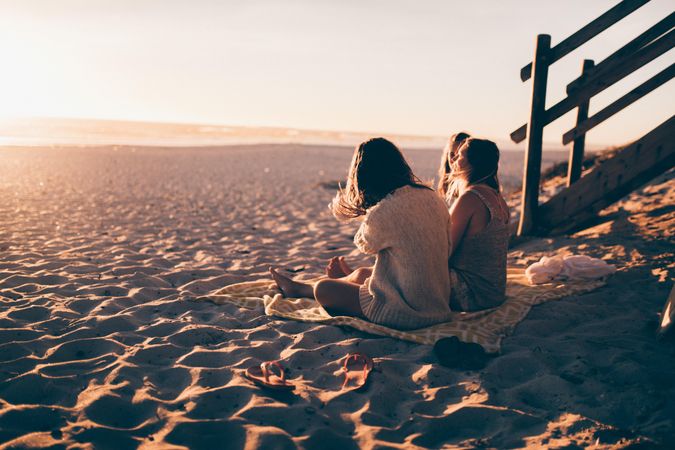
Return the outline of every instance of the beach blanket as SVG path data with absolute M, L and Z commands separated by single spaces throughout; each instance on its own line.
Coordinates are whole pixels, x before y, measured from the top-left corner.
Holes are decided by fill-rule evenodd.
M 197 300 L 207 300 L 219 304 L 234 304 L 244 308 L 255 309 L 264 307 L 265 314 L 292 320 L 346 326 L 372 334 L 391 337 L 422 344 L 432 345 L 441 338 L 455 336 L 463 342 L 479 343 L 489 353 L 499 352 L 502 338 L 511 332 L 519 322 L 523 320 L 532 306 L 560 298 L 589 292 L 605 284 L 605 280 L 598 280 L 578 282 L 553 282 L 545 284 L 530 285 L 523 269 L 508 269 L 507 278 L 507 301 L 497 308 L 476 312 L 456 312 L 450 321 L 425 328 L 409 331 L 402 331 L 376 324 L 357 318 L 345 316 L 330 316 L 314 299 L 300 298 L 284 298 L 272 280 L 263 280 L 233 284 L 225 287 Z

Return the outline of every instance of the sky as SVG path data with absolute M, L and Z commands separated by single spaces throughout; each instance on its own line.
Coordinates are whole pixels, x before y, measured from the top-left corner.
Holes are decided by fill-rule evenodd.
M 550 33 L 554 45 L 614 5 L 618 0 L 510 1 L 393 0 L 0 0 L 0 117 L 66 117 L 360 131 L 442 136 L 461 130 L 503 141 L 528 118 L 531 82 L 520 82 L 519 69 L 532 59 L 536 33 Z M 653 0 L 550 68 L 548 106 L 563 98 L 565 84 L 578 76 L 583 58 L 601 60 L 674 10 L 672 0 Z M 672 81 L 588 133 L 588 145 L 620 144 L 639 137 L 673 115 L 675 85 Z M 673 50 L 591 100 L 591 115 L 675 61 Z M 545 129 L 545 141 L 556 142 L 575 122 L 575 113 L 570 113 Z

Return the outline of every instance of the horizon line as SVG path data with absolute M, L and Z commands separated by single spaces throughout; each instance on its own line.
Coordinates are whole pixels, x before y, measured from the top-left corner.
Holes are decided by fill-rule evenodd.
M 231 124 L 207 122 L 150 120 L 133 118 L 127 119 L 104 117 L 41 116 L 40 116 L 17 115 L 19 116 L 0 116 L 0 133 L 5 134 L 2 138 L 8 138 L 5 127 L 13 122 L 25 124 L 30 121 L 45 122 L 54 121 L 75 122 L 103 122 L 121 124 L 208 128 L 215 128 L 238 130 L 261 130 L 306 133 L 310 136 L 314 135 L 331 134 L 351 136 L 352 138 L 369 135 L 373 137 L 388 136 L 394 139 L 415 141 L 419 143 L 438 144 L 444 143 L 450 136 L 396 133 L 385 131 L 378 131 L 323 129 L 276 125 Z M 258 142 L 250 142 L 197 145 L 191 146 L 210 147 L 229 145 L 286 144 L 315 145 L 349 145 L 337 141 L 333 142 L 314 143 L 279 139 L 270 141 L 268 135 L 268 140 L 262 140 Z M 495 141 L 507 151 L 524 150 L 520 148 L 524 144 L 516 144 L 508 138 L 501 139 L 492 137 L 487 138 Z M 556 142 L 544 141 L 547 148 L 558 150 L 563 150 L 569 147 Z M 596 144 L 588 151 L 594 151 L 616 147 L 618 145 Z M 48 136 L 15 136 L 16 138 L 31 139 L 41 139 L 48 138 Z M 137 145 L 120 142 L 119 144 L 105 143 L 99 145 Z M 140 145 L 153 147 L 162 147 L 163 145 Z M 192 145 L 177 145 L 183 147 L 188 147 Z M 80 145 L 92 145 L 84 142 Z

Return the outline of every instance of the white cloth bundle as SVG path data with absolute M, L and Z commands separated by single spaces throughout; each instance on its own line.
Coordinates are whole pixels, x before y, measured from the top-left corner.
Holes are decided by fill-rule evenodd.
M 572 255 L 566 256 L 542 257 L 540 261 L 532 264 L 526 270 L 526 276 L 531 284 L 541 284 L 549 282 L 555 279 L 582 280 L 589 280 L 601 278 L 612 274 L 616 271 L 616 267 L 596 258 L 592 258 L 584 255 Z

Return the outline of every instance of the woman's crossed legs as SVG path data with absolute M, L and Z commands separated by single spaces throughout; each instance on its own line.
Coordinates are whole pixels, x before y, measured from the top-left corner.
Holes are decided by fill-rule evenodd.
M 365 318 L 360 306 L 359 295 L 359 290 L 361 286 L 372 273 L 372 269 L 366 267 L 353 270 L 339 278 L 330 277 L 338 272 L 328 273 L 332 263 L 337 264 L 336 258 L 333 258 L 327 268 L 328 277 L 311 283 L 296 281 L 279 273 L 276 269 L 270 267 L 270 273 L 285 297 L 292 297 L 313 298 L 332 315 L 346 315 L 361 318 Z M 345 269 L 351 270 L 346 264 L 341 268 L 344 274 Z

